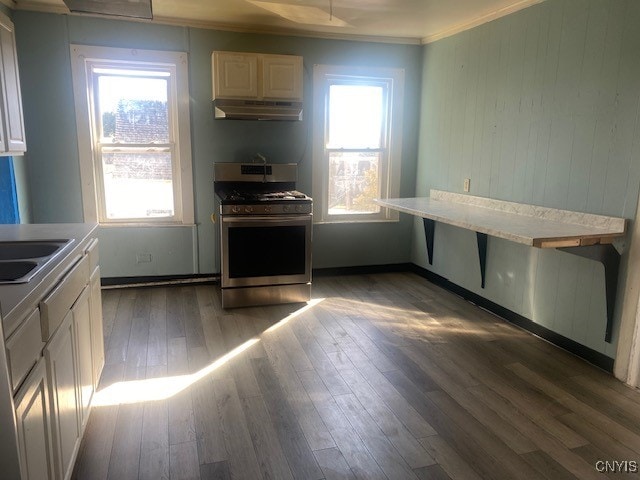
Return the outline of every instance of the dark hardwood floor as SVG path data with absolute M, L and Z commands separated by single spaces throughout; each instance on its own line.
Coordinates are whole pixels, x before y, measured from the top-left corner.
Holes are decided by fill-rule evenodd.
M 637 473 L 598 472 L 627 462 L 627 471 L 640 463 L 640 394 L 589 364 L 509 324 L 410 273 L 315 278 L 313 304 L 222 310 L 217 285 L 109 290 L 103 290 L 106 366 L 73 474 L 78 479 L 386 479 L 553 479 L 639 478 Z

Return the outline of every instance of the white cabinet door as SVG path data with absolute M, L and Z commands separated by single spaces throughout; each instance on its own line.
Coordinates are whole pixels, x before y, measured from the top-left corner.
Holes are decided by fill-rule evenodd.
M 23 480 L 52 480 L 54 476 L 54 467 L 49 410 L 48 386 L 44 361 L 41 359 L 28 376 L 15 398 L 15 406 L 20 457 L 20 465 Z
M 213 98 L 258 98 L 259 94 L 257 81 L 258 77 L 258 55 L 244 54 L 228 52 L 214 52 L 212 60 L 213 76 Z
M 76 363 L 77 367 L 78 393 L 79 393 L 80 433 L 83 430 L 89 415 L 89 411 L 94 390 L 92 347 L 91 316 L 90 303 L 90 287 L 86 286 L 76 301 L 72 308 L 74 328 L 76 343 L 77 359 Z
M 289 55 L 262 55 L 263 93 L 264 100 L 287 100 L 302 101 L 302 57 Z
M 101 294 L 100 273 L 99 267 L 96 267 L 90 277 L 90 293 L 91 325 L 93 365 L 93 373 L 94 389 L 97 389 L 105 359 L 104 354 L 104 346 L 103 323 Z
M 2 93 L 2 112 L 4 128 L 2 143 L 2 152 L 18 153 L 26 151 L 26 145 L 20 86 L 15 41 L 14 26 L 7 16 L 0 15 L 0 56 L 2 71 L 1 85 Z
M 53 442 L 57 478 L 67 479 L 71 476 L 72 463 L 76 456 L 80 438 L 78 403 L 78 396 L 74 341 L 75 340 L 73 314 L 70 310 L 44 351 L 47 370 L 47 377 L 50 387 L 50 394 Z

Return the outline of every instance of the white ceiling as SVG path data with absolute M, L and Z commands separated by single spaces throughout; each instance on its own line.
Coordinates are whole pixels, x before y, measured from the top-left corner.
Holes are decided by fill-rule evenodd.
M 544 0 L 152 0 L 154 22 L 173 23 L 231 30 L 285 33 L 343 38 L 377 39 L 390 42 L 427 43 L 456 33 L 530 6 Z M 70 13 L 62 0 L 0 0 L 15 9 L 50 11 L 60 13 Z

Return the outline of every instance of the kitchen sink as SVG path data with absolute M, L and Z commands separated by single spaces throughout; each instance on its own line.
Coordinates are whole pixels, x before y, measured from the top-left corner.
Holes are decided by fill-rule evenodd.
M 63 241 L 48 242 L 32 241 L 26 241 L 24 242 L 0 242 L 0 261 L 9 260 L 14 260 L 30 258 L 38 258 L 47 257 L 53 254 L 64 245 Z
M 13 260 L 11 261 L 4 261 L 0 263 L 0 282 L 11 283 L 24 277 L 26 277 L 38 267 L 38 263 L 34 261 L 29 261 Z
M 26 283 L 32 278 L 46 265 L 74 241 L 72 239 L 63 239 L 59 240 L 15 241 L 0 241 L 0 284 L 17 283 Z

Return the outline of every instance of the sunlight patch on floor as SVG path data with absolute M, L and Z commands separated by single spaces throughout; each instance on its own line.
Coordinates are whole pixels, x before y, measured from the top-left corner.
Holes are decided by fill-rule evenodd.
M 324 298 L 311 299 L 304 307 L 303 307 L 293 312 L 264 331 L 263 333 L 269 333 L 274 331 L 281 327 L 287 323 L 294 318 L 298 316 L 322 302 Z
M 127 381 L 117 382 L 95 393 L 92 406 L 107 406 L 164 400 L 177 394 L 189 387 L 259 342 L 259 338 L 255 337 L 248 340 L 195 373 L 182 375 Z M 293 319 L 322 302 L 323 298 L 311 300 L 304 306 L 285 317 L 267 329 L 262 333 L 268 333 L 278 329 Z

